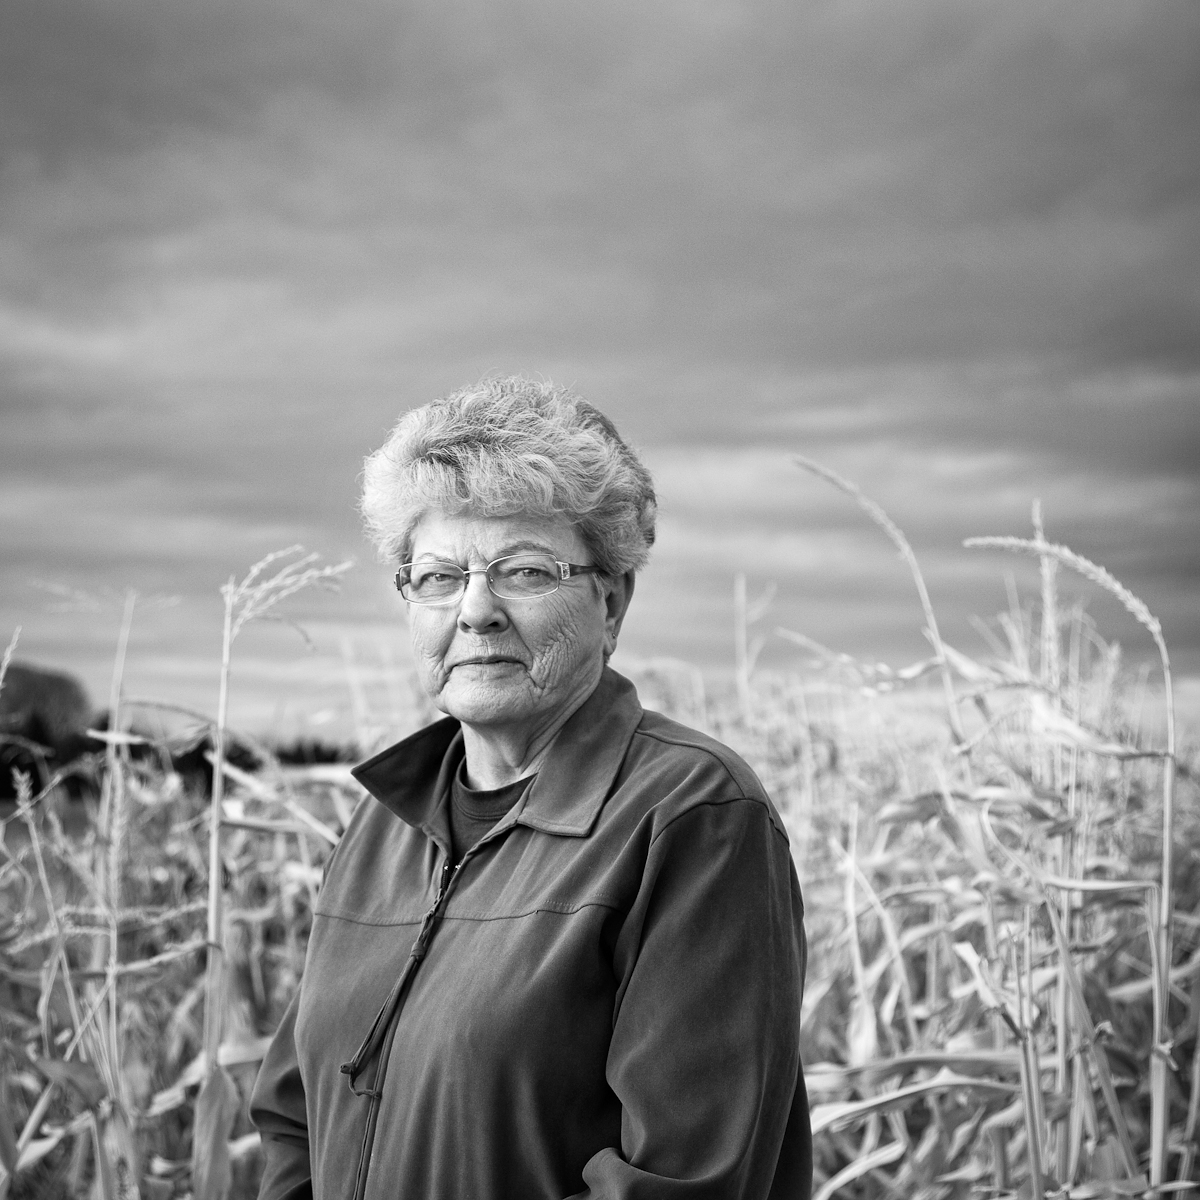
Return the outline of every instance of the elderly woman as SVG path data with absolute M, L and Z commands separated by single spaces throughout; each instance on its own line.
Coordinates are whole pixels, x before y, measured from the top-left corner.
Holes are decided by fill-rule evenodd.
M 355 769 L 370 797 L 359 806 L 328 868 L 315 913 L 303 980 L 265 1059 L 251 1106 L 266 1152 L 262 1200 L 402 1197 L 406 1200 L 615 1200 L 807 1197 L 812 1179 L 809 1122 L 798 1044 L 805 952 L 800 890 L 779 816 L 753 772 L 724 745 L 640 707 L 634 686 L 607 666 L 654 534 L 655 498 L 649 474 L 606 417 L 574 394 L 521 378 L 494 379 L 407 413 L 366 465 L 363 514 L 382 552 L 396 567 L 421 683 L 445 716 Z

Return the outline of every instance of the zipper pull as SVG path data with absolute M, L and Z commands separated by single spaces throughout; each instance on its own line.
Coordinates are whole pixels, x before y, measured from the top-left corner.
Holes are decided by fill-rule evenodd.
M 448 892 L 450 884 L 457 873 L 457 866 L 452 865 L 448 855 L 442 869 L 436 897 L 431 907 L 425 914 L 417 937 L 410 952 L 410 958 L 419 963 L 425 956 L 439 912 Z
M 448 852 L 442 867 L 434 907 L 435 909 L 445 894 L 454 869 Z

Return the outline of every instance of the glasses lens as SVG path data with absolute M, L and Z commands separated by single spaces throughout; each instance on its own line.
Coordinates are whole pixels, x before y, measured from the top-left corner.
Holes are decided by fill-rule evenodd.
M 549 554 L 521 554 L 499 559 L 490 565 L 488 575 L 489 586 L 496 595 L 506 598 L 518 599 L 545 595 L 556 591 L 559 586 L 559 572 L 556 560 Z
M 408 600 L 418 603 L 439 603 L 454 599 L 463 592 L 465 575 L 457 565 L 438 562 L 409 563 L 400 569 L 399 580 L 401 594 Z

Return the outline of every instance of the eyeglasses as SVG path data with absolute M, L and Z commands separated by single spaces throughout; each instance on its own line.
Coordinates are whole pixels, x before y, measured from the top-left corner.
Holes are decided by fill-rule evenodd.
M 601 573 L 599 568 L 557 561 L 551 554 L 524 553 L 498 558 L 481 570 L 465 570 L 455 564 L 437 561 L 410 562 L 402 565 L 395 576 L 395 585 L 407 602 L 436 606 L 456 603 L 465 593 L 469 575 L 484 574 L 491 594 L 504 599 L 533 599 L 543 597 L 558 591 L 561 583 L 577 575 Z

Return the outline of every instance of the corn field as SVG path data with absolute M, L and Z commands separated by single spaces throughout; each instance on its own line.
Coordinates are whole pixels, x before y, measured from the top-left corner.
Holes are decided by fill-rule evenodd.
M 912 572 L 932 653 L 902 669 L 849 659 L 792 630 L 766 630 L 767 597 L 750 601 L 745 579 L 734 580 L 736 679 L 728 695 L 709 695 L 699 673 L 677 663 L 647 663 L 636 677 L 645 703 L 707 730 L 739 751 L 762 777 L 788 824 L 806 901 L 810 956 L 802 1032 L 816 1153 L 815 1196 L 945 1199 L 976 1196 L 1086 1200 L 1185 1191 L 1195 1177 L 1200 1101 L 1200 826 L 1193 759 L 1176 745 L 1167 648 L 1157 621 L 1141 602 L 1101 568 L 1046 540 L 1036 511 L 1032 539 L 981 539 L 973 551 L 1029 555 L 1040 567 L 1040 590 L 989 626 L 989 653 L 972 657 L 946 643 L 905 537 L 858 489 L 814 464 L 801 463 L 847 493 L 893 542 Z M 362 795 L 344 767 L 285 768 L 262 746 L 263 769 L 251 776 L 225 762 L 229 667 L 237 632 L 304 587 L 333 583 L 344 568 L 283 551 L 226 585 L 221 687 L 213 717 L 193 716 L 214 740 L 211 787 L 186 786 L 148 729 L 154 707 L 127 701 L 121 684 L 134 604 L 121 621 L 98 797 L 68 800 L 55 778 L 19 777 L 17 803 L 0 827 L 0 1200 L 41 1197 L 253 1197 L 261 1152 L 245 1110 L 263 1049 L 298 983 L 323 863 Z M 1167 719 L 1160 729 L 1138 719 L 1138 694 L 1117 649 L 1079 606 L 1064 601 L 1068 571 L 1107 592 L 1139 621 L 1159 656 Z M 755 669 L 757 653 L 768 635 L 804 645 L 814 660 L 808 672 L 785 675 Z

